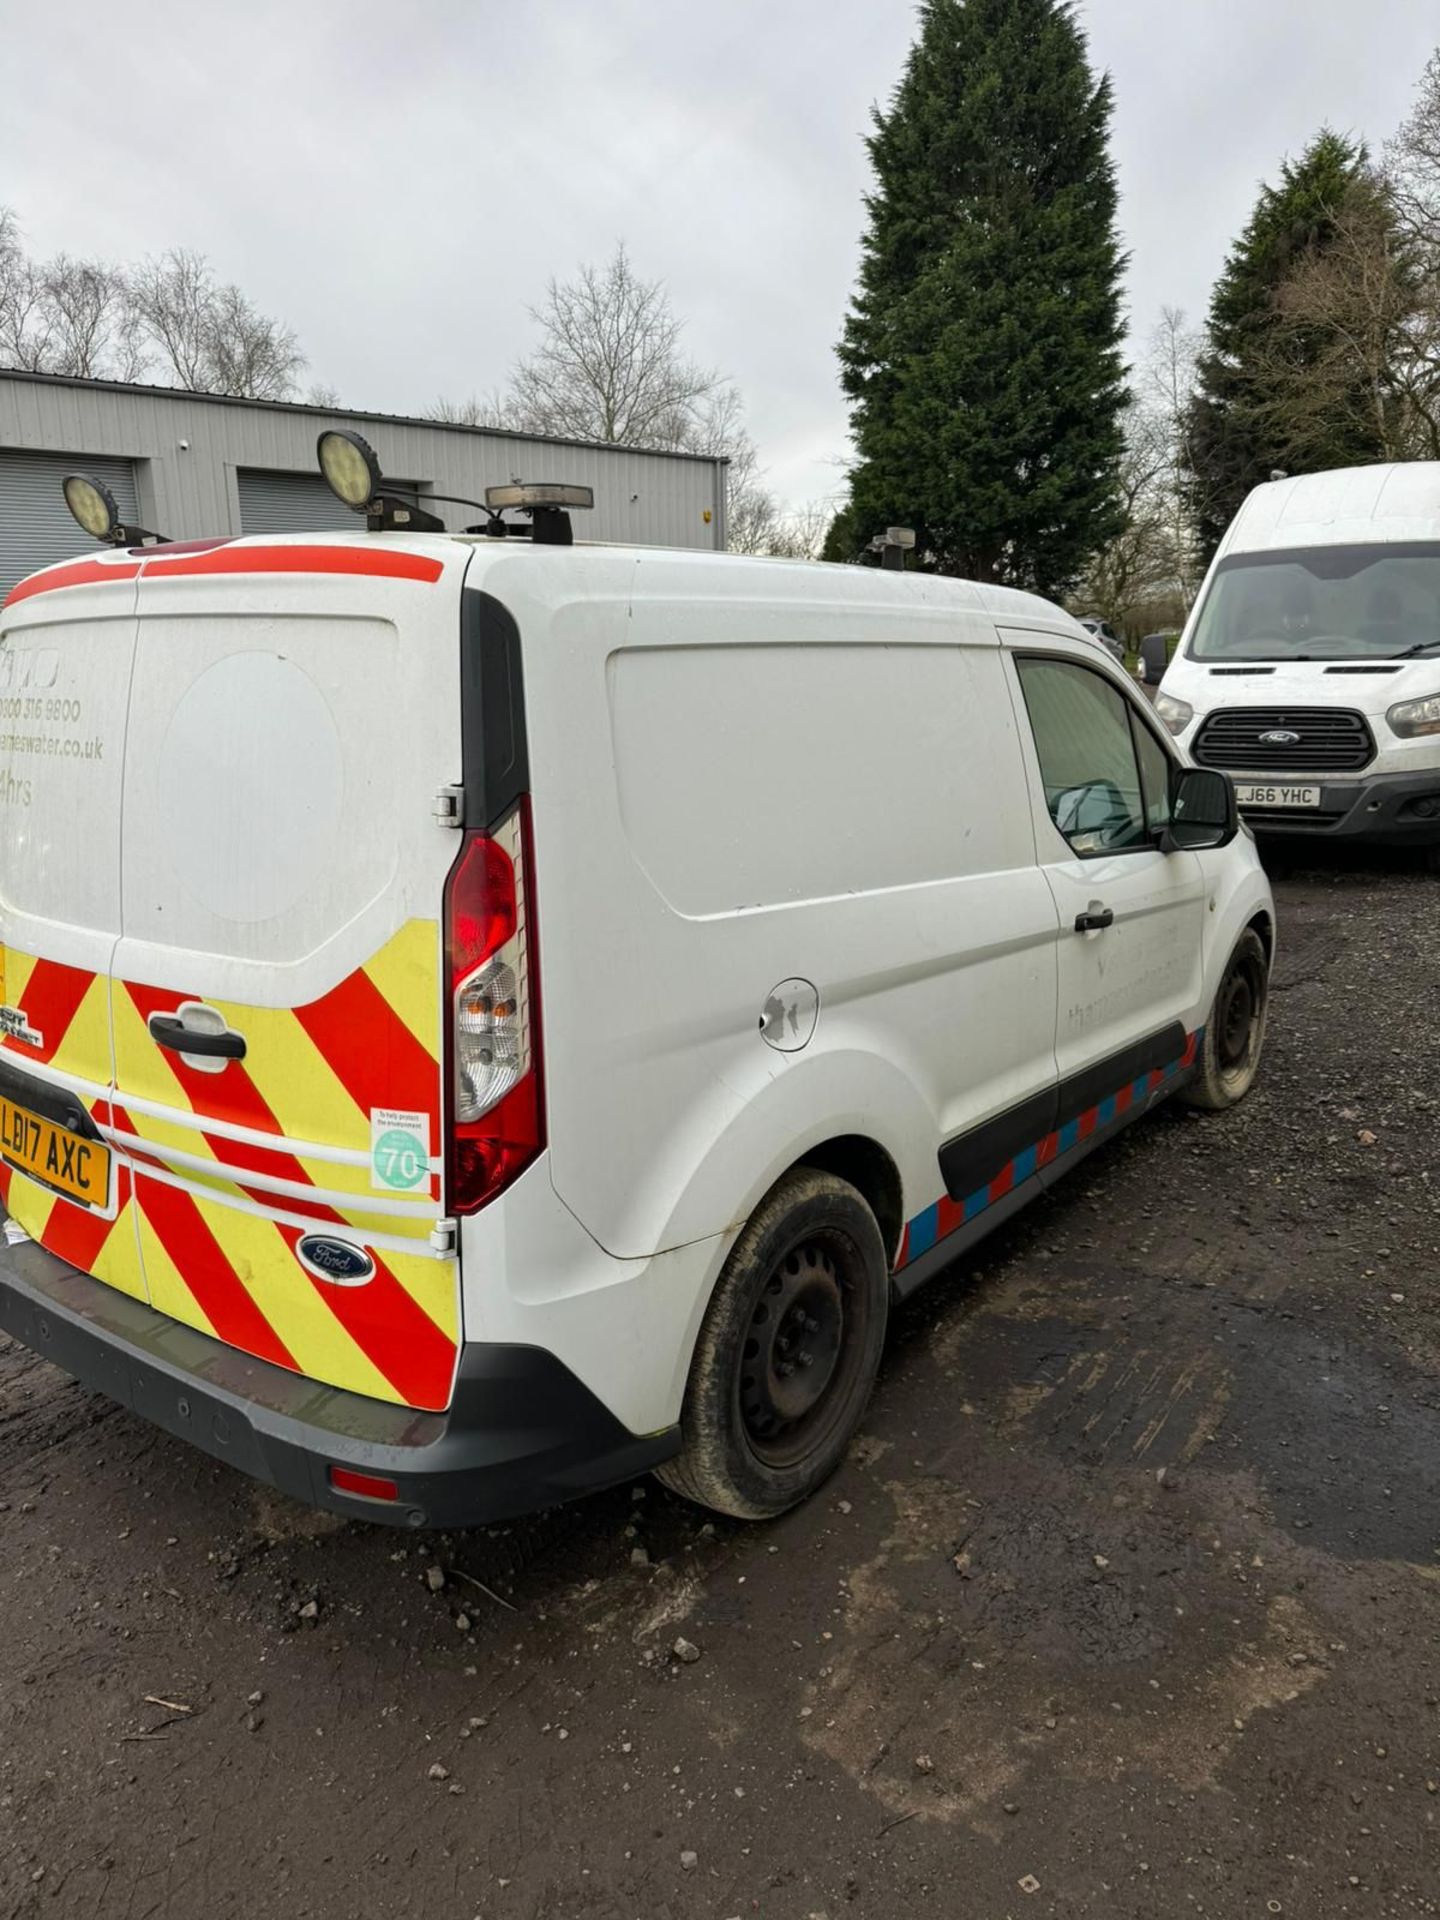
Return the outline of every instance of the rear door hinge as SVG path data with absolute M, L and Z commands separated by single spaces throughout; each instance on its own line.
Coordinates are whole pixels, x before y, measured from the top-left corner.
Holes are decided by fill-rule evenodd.
M 461 828 L 464 824 L 464 788 L 459 785 L 447 785 L 439 788 L 435 795 L 433 813 L 438 824 L 451 828 Z
M 454 1218 L 446 1217 L 437 1221 L 430 1231 L 429 1240 L 433 1251 L 439 1256 L 452 1256 L 458 1251 L 458 1223 Z

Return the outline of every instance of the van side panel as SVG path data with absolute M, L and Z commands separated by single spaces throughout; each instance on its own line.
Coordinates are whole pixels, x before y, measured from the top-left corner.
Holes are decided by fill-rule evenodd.
M 610 1255 L 637 1259 L 732 1229 L 778 1173 L 831 1133 L 858 1132 L 880 1140 L 916 1206 L 936 1197 L 939 1142 L 1054 1085 L 1056 915 L 1034 855 L 1033 825 L 994 627 L 951 581 L 944 606 L 876 607 L 874 578 L 777 567 L 773 602 L 747 576 L 745 598 L 730 594 L 722 569 L 643 558 L 631 596 L 526 602 L 519 567 L 503 562 L 486 582 L 514 611 L 525 646 L 552 1174 L 556 1191 Z M 775 989 L 797 980 L 819 996 L 814 1036 L 790 1048 L 768 1045 L 759 1031 Z

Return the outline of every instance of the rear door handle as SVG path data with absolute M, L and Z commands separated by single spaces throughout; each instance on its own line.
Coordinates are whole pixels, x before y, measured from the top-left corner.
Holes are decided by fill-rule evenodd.
M 147 1023 L 149 1032 L 158 1045 L 173 1052 L 196 1056 L 243 1060 L 247 1052 L 244 1035 L 233 1031 L 207 1032 L 188 1027 L 174 1014 L 151 1014 Z
M 1111 926 L 1115 918 L 1113 910 L 1103 908 L 1080 913 L 1076 918 L 1074 924 L 1075 931 L 1082 933 L 1103 930 Z

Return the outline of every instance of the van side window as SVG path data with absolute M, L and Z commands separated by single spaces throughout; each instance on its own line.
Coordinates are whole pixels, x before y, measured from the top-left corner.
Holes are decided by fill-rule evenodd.
M 1100 675 L 1085 667 L 1055 660 L 1021 657 L 1016 663 L 1034 737 L 1049 810 L 1056 826 L 1077 854 L 1089 856 L 1151 846 L 1151 840 L 1139 763 L 1125 698 Z
M 1142 790 L 1147 824 L 1152 831 L 1165 828 L 1170 822 L 1170 784 L 1174 769 L 1174 764 L 1165 748 L 1136 712 L 1132 709 L 1130 719 L 1140 769 Z

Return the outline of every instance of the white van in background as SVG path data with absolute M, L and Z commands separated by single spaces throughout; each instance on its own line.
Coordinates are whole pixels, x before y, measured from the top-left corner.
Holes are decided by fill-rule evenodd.
M 1242 813 L 1256 829 L 1419 848 L 1440 868 L 1440 462 L 1347 469 L 1274 481 L 1253 490 L 1224 537 L 1156 699 L 1156 711 L 1197 764 L 1231 773 Z
M 414 1526 L 488 1522 L 647 1470 L 723 1512 L 765 1517 L 801 1500 L 840 1460 L 876 1376 L 890 1307 L 1116 1131 L 1172 1093 L 1220 1109 L 1248 1091 L 1262 1047 L 1274 922 L 1270 891 L 1224 775 L 1184 767 L 1128 678 L 1056 607 L 1028 595 L 911 573 L 572 544 L 561 488 L 495 489 L 473 536 L 413 530 L 430 516 L 387 495 L 364 443 L 331 433 L 327 477 L 380 531 L 135 546 L 91 484 L 86 511 L 119 545 L 23 581 L 0 612 L 0 1193 L 10 1216 L 0 1257 L 0 1326 L 88 1382 L 245 1471 L 339 1512 Z

